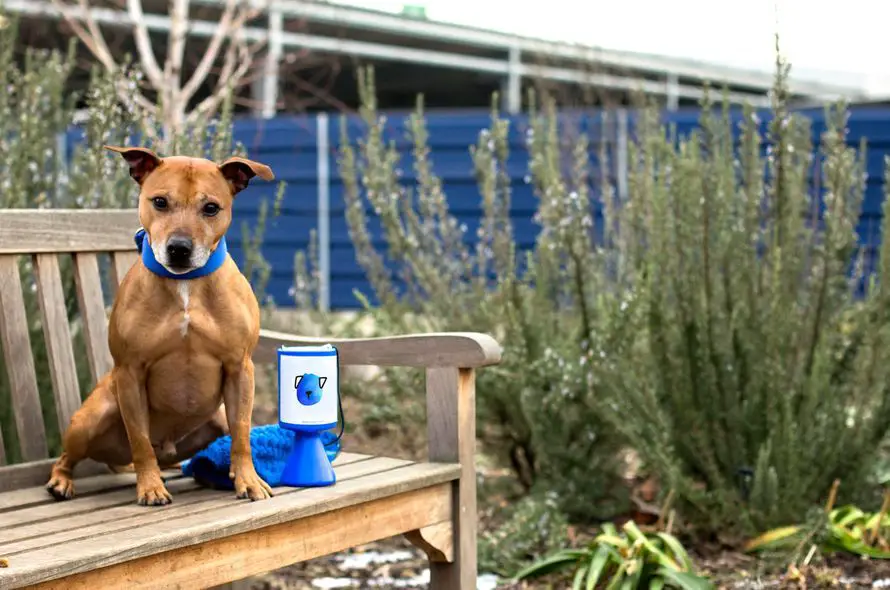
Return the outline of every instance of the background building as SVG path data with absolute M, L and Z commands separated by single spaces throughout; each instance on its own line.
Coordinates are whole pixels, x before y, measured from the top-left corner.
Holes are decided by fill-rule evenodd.
M 241 91 L 241 107 L 268 117 L 278 112 L 351 108 L 356 104 L 355 69 L 362 65 L 375 65 L 381 108 L 411 108 L 420 91 L 430 108 L 463 108 L 488 107 L 493 91 L 501 93 L 504 108 L 514 113 L 521 110 L 525 89 L 532 85 L 557 93 L 563 103 L 627 105 L 637 90 L 661 100 L 668 109 L 697 104 L 705 84 L 728 87 L 733 101 L 765 105 L 772 80 L 771 73 L 720 66 L 701 62 L 547 41 L 427 20 L 422 8 L 407 6 L 401 15 L 306 0 L 271 0 L 248 26 L 244 33 L 249 40 L 265 42 L 265 50 L 257 60 L 254 85 Z M 23 44 L 33 47 L 59 47 L 67 41 L 60 15 L 50 0 L 5 0 L 5 9 L 23 18 Z M 126 9 L 111 0 L 92 0 L 94 18 L 106 31 L 115 52 L 135 52 Z M 855 102 L 872 99 L 861 87 L 793 76 L 791 87 L 795 99 L 803 103 L 843 97 Z M 200 58 L 200 44 L 214 32 L 224 0 L 193 0 L 190 28 L 193 64 Z M 143 0 L 144 18 L 157 48 L 164 48 L 170 25 L 166 0 Z

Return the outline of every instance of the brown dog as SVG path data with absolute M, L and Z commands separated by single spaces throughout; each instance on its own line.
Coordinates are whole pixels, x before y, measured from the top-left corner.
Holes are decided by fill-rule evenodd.
M 137 476 L 137 502 L 143 505 L 164 505 L 173 501 L 161 478 L 160 468 L 182 462 L 220 436 L 231 433 L 231 473 L 237 498 L 263 499 L 271 496 L 271 488 L 255 473 L 249 439 L 254 391 L 254 366 L 251 358 L 259 336 L 259 307 L 251 287 L 228 254 L 220 267 L 204 277 L 189 279 L 164 278 L 137 261 L 121 283 L 109 320 L 109 345 L 114 364 L 73 417 L 63 439 L 64 452 L 54 466 L 46 489 L 58 500 L 73 497 L 72 469 L 85 457 L 116 467 L 132 464 Z M 107 147 L 123 156 L 140 188 L 138 212 L 146 236 L 143 245 L 168 272 L 178 275 L 203 267 L 231 225 L 233 200 L 255 175 L 267 181 L 275 178 L 268 166 L 241 158 L 231 158 L 220 165 L 204 159 L 181 157 L 160 158 L 147 149 Z

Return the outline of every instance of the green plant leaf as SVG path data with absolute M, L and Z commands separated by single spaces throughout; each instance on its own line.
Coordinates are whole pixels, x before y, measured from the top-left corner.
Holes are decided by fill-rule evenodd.
M 614 524 L 610 522 L 606 522 L 601 526 L 601 530 L 607 535 L 619 537 L 620 535 L 617 529 Z
M 714 587 L 712 583 L 706 579 L 689 572 L 680 572 L 666 568 L 660 568 L 655 575 L 665 578 L 670 584 L 678 587 L 682 590 L 712 590 Z
M 655 557 L 661 565 L 677 570 L 682 569 L 677 563 L 666 554 L 655 546 L 637 526 L 633 521 L 628 521 L 624 528 L 629 538 L 633 539 L 635 545 L 641 546 Z
M 584 566 L 580 566 L 576 571 L 573 579 L 572 590 L 582 590 L 583 584 L 584 586 L 585 575 L 588 568 Z
M 840 526 L 848 526 L 858 520 L 864 519 L 866 515 L 862 510 L 855 506 L 851 505 L 847 505 L 833 509 L 829 515 L 829 521 Z
M 772 529 L 748 541 L 743 547 L 746 552 L 778 548 L 787 544 L 793 540 L 793 538 L 801 533 L 803 529 L 801 526 L 794 525 Z
M 630 561 L 623 561 L 619 566 L 616 571 L 612 576 L 610 583 L 607 585 L 606 590 L 614 590 L 621 584 L 625 577 L 626 570 Z
M 613 548 L 603 545 L 598 548 L 587 570 L 586 590 L 593 590 L 598 582 L 609 562 L 609 557 L 617 558 L 616 561 L 620 563 L 620 556 Z
M 622 585 L 622 590 L 633 590 L 637 588 L 641 580 L 643 571 L 645 564 L 645 559 L 641 557 L 630 561 L 626 569 L 628 573 Z
M 627 539 L 618 536 L 607 534 L 601 534 L 595 538 L 595 543 L 599 544 L 603 543 L 611 545 L 617 548 L 628 549 L 630 546 Z
M 515 580 L 520 580 L 534 577 L 538 577 L 552 573 L 577 562 L 585 556 L 588 552 L 579 550 L 563 550 L 556 554 L 541 560 L 523 569 L 514 576 Z
M 692 571 L 693 565 L 688 553 L 676 537 L 664 532 L 656 532 L 657 537 L 661 540 L 675 557 L 682 570 L 687 571 Z

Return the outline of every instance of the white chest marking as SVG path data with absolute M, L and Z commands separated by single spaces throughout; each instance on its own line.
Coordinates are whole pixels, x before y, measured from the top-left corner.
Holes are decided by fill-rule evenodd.
M 188 310 L 189 302 L 189 281 L 185 280 L 180 280 L 178 283 L 178 290 L 183 306 L 183 317 L 180 326 L 180 332 L 183 338 L 187 334 L 190 321 L 189 308 Z

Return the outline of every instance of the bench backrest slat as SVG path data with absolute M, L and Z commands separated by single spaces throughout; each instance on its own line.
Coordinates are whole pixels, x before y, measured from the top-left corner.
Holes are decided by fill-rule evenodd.
M 139 254 L 135 251 L 130 252 L 126 251 L 112 252 L 112 288 L 114 291 L 113 295 L 116 296 L 117 287 L 123 280 L 129 270 L 136 262 L 139 258 Z
M 57 418 L 60 432 L 64 432 L 74 412 L 79 408 L 81 401 L 76 365 L 58 257 L 54 254 L 39 254 L 34 257 L 34 263 L 37 280 L 37 292 L 42 318 L 42 325 L 47 349 L 49 365 L 55 400 Z
M 48 459 L 55 434 L 64 432 L 89 388 L 112 368 L 112 361 L 108 345 L 107 308 L 103 291 L 113 296 L 126 273 L 138 257 L 133 237 L 140 223 L 136 209 L 112 210 L 66 210 L 0 209 L 0 333 L 4 367 L 0 369 L 1 404 L 12 405 L 11 419 L 0 426 L 12 432 L 0 432 L 0 465 L 21 460 L 28 462 Z M 76 293 L 79 318 L 70 317 L 72 298 Z M 90 384 L 86 378 L 84 365 L 89 366 Z M 21 264 L 31 262 L 31 270 Z M 73 277 L 74 285 L 67 283 Z
M 0 215 L 0 254 L 18 254 L 96 252 L 135 251 L 133 236 L 138 223 L 138 215 L 135 209 L 116 210 L 32 210 L 3 210 Z
M 107 315 L 103 296 L 97 254 L 84 252 L 74 254 L 76 284 L 79 306 L 83 320 L 87 351 L 87 356 L 92 378 L 94 384 L 111 369 L 113 365 L 108 345 Z
M 45 458 L 48 452 L 33 356 L 32 356 L 27 317 L 18 265 L 18 257 L 13 255 L 0 255 L 0 331 L 9 383 L 11 387 L 13 411 L 22 457 L 26 462 Z

